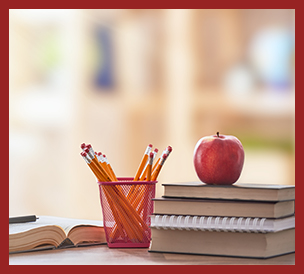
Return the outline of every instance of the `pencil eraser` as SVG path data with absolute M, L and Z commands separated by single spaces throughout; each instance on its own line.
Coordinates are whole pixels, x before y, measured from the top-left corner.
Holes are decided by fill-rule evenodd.
M 82 143 L 80 147 L 82 148 L 80 149 L 84 149 L 86 147 L 85 143 Z
M 152 144 L 147 145 L 152 148 L 153 147 Z
M 103 154 L 100 152 L 98 152 L 97 155 L 100 156 Z
M 103 154 L 103 157 L 106 158 L 106 156 L 107 155 Z
M 167 158 L 167 154 L 164 154 L 163 157 L 163 159 L 166 159 Z
M 157 154 L 158 150 L 156 147 L 154 150 Z
M 172 151 L 172 147 L 170 146 L 168 146 L 167 149 L 170 153 Z
M 86 147 L 90 149 L 92 146 L 89 144 L 87 144 Z
M 87 153 L 89 152 L 89 148 L 87 147 L 83 150 Z
M 81 152 L 81 154 L 80 152 L 81 156 L 85 157 L 87 154 L 86 152 Z
M 151 159 L 154 155 L 153 152 L 150 152 L 149 156 Z

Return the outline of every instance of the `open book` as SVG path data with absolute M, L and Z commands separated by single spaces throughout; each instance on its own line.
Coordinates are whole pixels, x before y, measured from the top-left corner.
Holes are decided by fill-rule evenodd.
M 49 216 L 39 216 L 36 222 L 9 224 L 9 253 L 13 253 L 38 250 L 49 249 L 96 244 L 106 244 L 106 240 L 102 221 L 87 220 L 66 218 Z

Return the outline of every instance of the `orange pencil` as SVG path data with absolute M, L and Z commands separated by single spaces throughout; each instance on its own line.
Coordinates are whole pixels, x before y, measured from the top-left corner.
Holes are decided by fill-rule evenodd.
M 147 171 L 148 165 L 148 160 L 147 162 L 143 172 L 142 173 L 141 177 L 140 177 L 139 181 L 144 181 L 147 176 L 148 169 Z M 157 152 L 158 154 L 158 150 L 156 147 L 152 153 L 153 153 L 153 160 L 155 159 Z M 152 174 L 152 171 L 151 172 Z
M 149 153 L 151 152 L 152 146 L 150 143 L 147 147 L 143 157 L 136 173 L 135 178 L 134 176 L 134 181 L 138 181 L 146 163 L 148 159 Z
M 164 154 L 162 157 L 162 158 L 158 164 L 158 165 L 152 175 L 151 180 L 152 181 L 156 181 L 157 178 L 161 169 L 164 164 L 165 161 L 167 157 L 167 154 Z
M 101 152 L 99 152 L 95 155 L 97 155 L 97 159 L 98 159 L 105 170 L 109 172 L 106 161 L 103 156 Z
M 162 153 L 160 157 L 158 159 L 154 165 L 152 169 L 152 175 L 158 165 L 164 154 L 167 154 L 167 158 L 172 151 L 172 147 L 170 146 L 168 146 Z
M 102 155 L 106 163 L 108 171 L 109 171 L 109 175 L 111 175 L 111 176 L 113 180 L 113 181 L 117 181 L 117 178 L 112 168 L 112 167 L 109 162 L 106 156 L 107 155 L 102 154 L 104 155 Z
M 149 156 L 149 159 L 147 167 L 147 177 L 146 181 L 151 181 L 151 173 L 153 162 L 153 158 L 154 154 L 151 152 Z
M 92 147 L 90 144 L 85 145 L 85 143 L 81 144 L 81 146 L 82 150 L 86 152 L 91 158 L 95 158 L 94 162 L 100 165 L 98 162 L 98 160 Z
M 81 155 L 96 177 L 98 181 L 103 181 L 104 179 L 104 178 L 97 167 L 93 162 L 86 152 L 82 151 L 84 152 L 81 152 Z
M 91 146 L 89 145 L 91 147 L 88 147 L 88 144 L 84 150 L 88 155 L 92 161 L 98 168 L 105 179 L 105 181 L 112 181 L 111 179 L 98 160 Z
M 114 179 L 114 178 L 111 174 L 106 162 L 106 161 L 102 155 L 102 153 L 100 152 L 97 153 L 96 151 L 95 154 L 100 164 L 105 172 L 111 179 L 111 181 L 115 181 L 117 179 Z

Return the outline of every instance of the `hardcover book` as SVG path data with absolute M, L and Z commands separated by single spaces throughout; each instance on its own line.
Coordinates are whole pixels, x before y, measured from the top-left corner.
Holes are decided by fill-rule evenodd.
M 152 236 L 152 241 L 149 250 L 151 252 L 176 253 L 193 254 L 226 256 L 260 258 L 267 258 L 290 253 L 295 252 L 295 228 L 275 232 L 259 233 L 223 232 L 219 232 L 187 230 L 181 230 L 177 229 L 173 230 L 169 229 L 158 229 L 153 227 L 151 228 Z
M 189 182 L 187 183 L 166 183 L 162 184 L 164 187 L 164 197 L 196 198 L 217 199 L 232 199 L 266 201 L 278 201 L 295 200 L 295 185 L 283 185 L 261 184 L 254 184 L 236 183 L 232 185 L 211 185 L 205 184 L 201 182 Z
M 270 218 L 278 218 L 295 214 L 294 213 L 294 200 L 274 202 L 268 201 L 259 201 L 225 200 L 197 199 L 166 198 L 162 197 L 163 198 L 154 198 L 154 214 L 181 215 L 216 216 L 239 217 L 247 217 Z

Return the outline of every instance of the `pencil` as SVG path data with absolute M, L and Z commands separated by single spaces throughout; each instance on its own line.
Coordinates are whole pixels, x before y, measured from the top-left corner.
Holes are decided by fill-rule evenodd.
M 81 155 L 89 167 L 96 177 L 98 181 L 104 181 L 105 179 L 102 175 L 98 169 L 98 167 L 96 165 L 91 159 L 85 151 L 81 152 Z
M 142 201 L 141 204 L 143 204 L 144 200 L 143 193 L 144 195 L 144 191 L 143 190 L 147 187 L 144 185 L 137 185 L 133 191 L 132 195 L 130 196 L 129 197 L 129 201 L 130 199 L 132 205 L 134 208 L 138 208 L 138 205 L 140 201 Z M 147 174 L 147 178 L 144 174 L 140 180 L 141 181 L 145 180 L 149 182 L 151 181 L 151 176 L 152 170 L 153 160 L 158 150 L 156 148 L 156 152 L 154 149 L 154 152 L 150 152 L 148 161 L 147 166 L 145 170 L 145 173 Z M 136 211 L 140 214 L 141 209 Z
M 137 171 L 134 178 L 134 181 L 138 181 L 141 174 L 146 163 L 147 162 L 149 153 L 151 152 L 152 146 L 150 143 L 147 147 L 143 157 L 141 161 Z
M 37 215 L 27 215 L 25 216 L 19 216 L 13 217 L 9 217 L 9 224 L 21 223 L 34 222 L 38 219 L 40 218 L 35 216 Z
M 96 156 L 95 153 L 91 145 L 89 144 L 82 143 L 81 145 L 81 149 L 89 155 L 91 159 L 94 159 L 93 162 L 98 165 L 101 170 L 102 173 L 104 178 L 107 180 L 109 180 L 109 176 L 108 176 L 107 172 L 105 172 L 102 166 L 97 158 L 97 154 Z
M 170 146 L 168 146 L 162 153 L 161 155 L 155 163 L 152 169 L 152 175 L 158 165 L 164 154 L 167 154 L 167 158 L 172 151 L 172 147 Z
M 101 164 L 98 160 L 92 148 L 93 147 L 88 147 L 88 144 L 84 150 L 90 158 L 92 161 L 97 167 L 100 171 L 100 172 L 104 178 L 105 180 L 103 181 L 112 181 L 111 179 L 104 169 Z
M 109 175 L 111 175 L 112 181 L 118 181 L 116 176 L 112 168 L 112 167 L 109 162 L 106 156 L 107 155 L 102 154 L 104 155 L 102 155 L 105 160 L 107 166 L 108 172 L 109 170 Z
M 162 158 L 158 164 L 155 170 L 152 174 L 151 182 L 152 181 L 156 181 L 157 178 L 161 169 L 164 164 L 165 161 L 167 157 L 167 154 L 164 154 L 162 157 Z
M 147 162 L 143 172 L 142 173 L 141 177 L 140 177 L 139 181 L 144 181 L 147 176 L 147 173 L 148 169 L 147 171 L 148 164 L 148 160 Z M 153 160 L 155 159 L 157 152 L 158 154 L 158 150 L 156 147 L 153 152 Z
M 154 154 L 151 152 L 149 156 L 149 161 L 147 167 L 147 177 L 146 181 L 151 181 L 151 173 L 153 162 L 153 158 Z
M 110 176 L 111 181 L 116 181 L 116 180 L 112 175 L 109 170 L 106 160 L 103 156 L 101 152 L 95 152 L 95 154 L 98 160 L 104 171 L 108 176 L 109 178 Z

